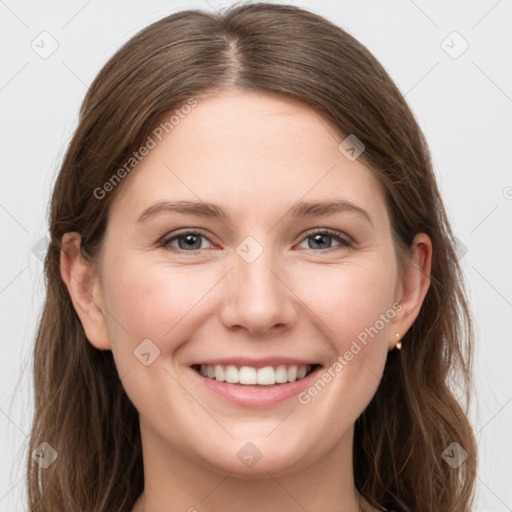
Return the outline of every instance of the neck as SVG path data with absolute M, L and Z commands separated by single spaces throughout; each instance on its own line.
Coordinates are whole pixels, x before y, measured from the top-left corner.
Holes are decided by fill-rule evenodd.
M 195 458 L 180 447 L 171 447 L 141 422 L 141 430 L 144 458 L 145 489 L 131 512 L 156 512 L 169 511 L 204 512 L 259 512 L 263 509 L 267 512 L 295 511 L 354 512 L 375 510 L 361 497 L 355 487 L 353 478 L 352 455 L 353 429 L 349 430 L 336 447 L 326 451 L 325 455 L 306 467 L 297 466 L 286 471 L 263 470 L 249 477 L 211 466 Z

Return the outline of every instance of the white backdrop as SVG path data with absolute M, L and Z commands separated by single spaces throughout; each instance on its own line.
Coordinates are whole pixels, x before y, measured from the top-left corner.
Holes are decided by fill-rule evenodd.
M 511 0 L 451 1 L 394 0 L 389 2 L 345 0 L 292 1 L 294 5 L 312 10 L 344 28 L 369 48 L 391 75 L 407 99 L 430 143 L 438 179 L 456 236 L 460 239 L 477 327 L 477 343 L 475 371 L 477 396 L 472 418 L 481 452 L 476 511 L 512 511 L 512 338 L 512 150 L 512 4 Z M 44 295 L 40 240 L 47 235 L 46 215 L 50 192 L 66 146 L 76 124 L 79 106 L 89 84 L 106 60 L 129 38 L 151 22 L 184 8 L 217 9 L 233 3 L 228 1 L 200 0 L 193 2 L 162 0 L 100 2 L 96 0 L 54 1 L 0 0 L 0 223 L 1 227 L 0 320 L 1 335 L 0 380 L 0 511 L 25 511 L 25 454 L 32 412 L 31 381 L 31 354 L 35 331 Z

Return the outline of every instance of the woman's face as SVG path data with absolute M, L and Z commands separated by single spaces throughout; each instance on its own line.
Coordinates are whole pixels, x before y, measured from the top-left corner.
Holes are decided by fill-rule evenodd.
M 88 337 L 97 348 L 111 349 L 125 390 L 139 412 L 145 450 L 183 457 L 209 467 L 242 474 L 285 473 L 351 447 L 353 424 L 377 391 L 388 351 L 396 342 L 395 333 L 406 330 L 400 309 L 404 288 L 400 280 L 383 193 L 371 172 L 352 154 L 338 149 L 342 138 L 315 112 L 297 103 L 263 94 L 232 92 L 197 99 L 198 104 L 173 127 L 127 176 L 111 208 L 102 254 L 98 284 L 105 317 L 105 337 Z M 315 370 L 303 379 L 304 370 Z

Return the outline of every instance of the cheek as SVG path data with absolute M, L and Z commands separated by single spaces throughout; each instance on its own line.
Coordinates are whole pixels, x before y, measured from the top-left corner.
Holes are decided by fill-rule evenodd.
M 174 356 L 193 334 L 201 323 L 198 318 L 207 303 L 209 290 L 216 282 L 215 276 L 198 268 L 179 268 L 164 264 L 151 265 L 133 258 L 130 262 L 113 258 L 106 283 L 108 308 L 107 323 L 117 370 L 126 392 L 140 413 L 151 417 L 155 410 L 167 409 L 172 414 L 193 414 L 193 407 L 188 396 L 175 381 Z M 146 364 L 143 357 L 148 353 Z
M 307 298 L 306 303 L 322 321 L 326 335 L 332 342 L 339 353 L 348 349 L 352 340 L 358 337 L 363 338 L 369 329 L 374 337 L 387 335 L 389 320 L 394 317 L 393 302 L 396 274 L 392 262 L 387 266 L 384 258 L 378 258 L 376 254 L 358 261 L 348 261 L 343 264 L 312 268 L 300 275 L 300 295 Z M 383 314 L 388 321 L 382 320 Z M 374 327 L 379 331 L 376 335 Z
M 313 404 L 317 416 L 336 425 L 332 433 L 334 437 L 356 420 L 366 407 L 376 392 L 385 364 L 388 350 L 387 343 L 391 322 L 397 312 L 393 306 L 395 275 L 393 260 L 387 266 L 384 259 L 374 255 L 364 259 L 328 268 L 312 270 L 301 277 L 301 282 L 316 283 L 310 289 L 307 303 L 321 321 L 323 332 L 331 347 L 330 361 L 317 380 L 299 398 L 300 404 Z M 307 293 L 304 287 L 301 293 Z
M 108 315 L 109 333 L 116 358 L 123 352 L 132 351 L 145 339 L 150 339 L 162 353 L 173 352 L 192 331 L 192 327 L 197 324 L 194 320 L 207 296 L 207 292 L 216 283 L 213 275 L 198 268 L 172 267 L 166 264 L 148 265 L 142 258 L 125 261 L 115 260 L 111 266 L 111 275 L 120 277 L 107 280 L 108 300 L 108 308 L 112 315 Z

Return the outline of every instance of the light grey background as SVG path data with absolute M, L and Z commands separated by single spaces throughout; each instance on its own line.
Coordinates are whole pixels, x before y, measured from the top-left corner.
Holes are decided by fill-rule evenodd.
M 462 243 L 462 259 L 470 287 L 472 306 L 477 321 L 476 378 L 477 402 L 471 415 L 480 448 L 480 465 L 476 511 L 512 511 L 512 382 L 510 365 L 512 360 L 512 252 L 511 248 L 512 180 L 512 0 L 430 2 L 417 0 L 371 1 L 295 1 L 291 3 L 313 10 L 346 29 L 370 49 L 390 73 L 407 99 L 429 141 L 438 178 L 455 233 Z M 95 74 L 120 45 L 149 23 L 184 8 L 216 9 L 229 5 L 230 1 L 199 0 L 195 2 L 154 0 L 101 2 L 97 0 L 47 1 L 0 0 L 0 221 L 1 228 L 0 321 L 1 333 L 0 382 L 0 511 L 24 511 L 24 459 L 32 412 L 31 381 L 31 355 L 35 330 L 44 295 L 42 263 L 32 249 L 47 233 L 46 215 L 50 191 L 76 121 L 80 103 Z

